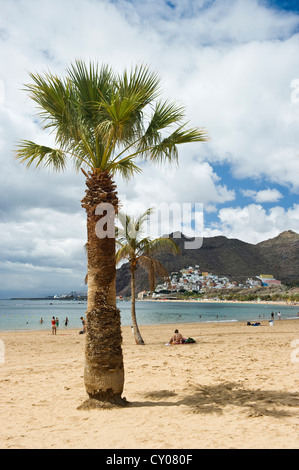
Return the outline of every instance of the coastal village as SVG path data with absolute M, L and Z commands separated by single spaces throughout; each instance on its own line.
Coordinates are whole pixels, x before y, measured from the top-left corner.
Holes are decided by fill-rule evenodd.
M 249 278 L 243 283 L 232 281 L 226 276 L 221 276 L 211 273 L 202 271 L 198 265 L 194 266 L 190 266 L 177 272 L 172 272 L 169 277 L 169 282 L 165 282 L 156 286 L 155 291 L 152 293 L 148 291 L 142 291 L 138 293 L 138 299 L 143 299 L 148 297 L 157 298 L 163 297 L 167 294 L 172 294 L 174 295 L 181 292 L 191 292 L 201 294 L 205 293 L 207 289 L 233 289 L 237 288 L 244 289 L 251 289 L 255 287 L 263 286 L 267 287 L 274 286 L 280 286 L 282 281 L 275 279 L 273 275 L 261 274 L 253 278 Z

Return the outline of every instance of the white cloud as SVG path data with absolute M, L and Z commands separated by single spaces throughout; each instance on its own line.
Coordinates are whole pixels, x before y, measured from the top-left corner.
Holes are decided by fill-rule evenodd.
M 187 158 L 182 160 L 179 167 L 166 165 L 161 167 L 156 167 L 147 165 L 142 174 L 132 182 L 127 185 L 120 181 L 118 182 L 119 194 L 126 194 L 130 196 L 130 201 L 135 202 L 141 201 L 142 203 L 150 205 L 155 202 L 164 202 L 168 203 L 177 202 L 195 202 L 202 203 L 209 205 L 231 201 L 235 199 L 235 191 L 232 189 L 228 189 L 225 185 L 221 185 L 221 178 L 214 171 L 211 165 L 206 162 L 199 162 L 194 159 Z
M 71 290 L 84 289 L 84 279 L 86 272 L 86 255 L 84 249 L 86 241 L 85 232 L 86 230 L 84 212 L 75 214 L 68 214 L 49 209 L 36 209 L 29 209 L 29 210 L 22 214 L 22 218 L 0 223 L 1 242 L 0 271 L 1 290 L 25 292 L 27 287 L 36 278 L 36 289 L 45 293 L 53 290 L 56 285 L 56 291 L 64 292 L 67 285 Z
M 75 290 L 74 286 L 79 290 L 84 290 L 85 286 L 83 281 L 80 278 L 79 272 L 70 268 L 62 268 L 43 266 L 36 266 L 30 263 L 14 262 L 7 261 L 5 262 L 0 262 L 0 272 L 1 292 L 5 293 L 9 293 L 9 296 L 30 296 L 30 293 L 36 297 L 41 296 L 55 295 L 57 293 L 66 293 Z
M 245 44 L 240 44 L 226 50 L 211 48 L 199 55 L 200 60 L 194 61 L 194 70 L 185 77 L 183 88 L 186 101 L 192 99 L 192 106 L 189 104 L 193 120 L 197 119 L 207 127 L 211 140 L 204 155 L 212 161 L 229 162 L 235 177 L 242 178 L 266 177 L 270 181 L 288 185 L 298 190 L 298 151 L 296 144 L 299 124 L 299 105 L 291 102 L 291 79 L 299 74 L 294 59 L 299 47 L 299 34 L 289 39 L 281 42 L 273 41 L 263 43 L 256 41 Z M 192 98 L 187 91 L 192 89 L 197 91 Z
M 7 221 L 0 223 L 1 241 L 1 253 L 13 259 L 22 257 L 24 259 L 28 258 L 36 262 L 40 259 L 47 260 L 48 264 L 53 257 L 56 266 L 63 266 L 67 259 L 68 263 L 75 263 L 74 255 L 79 248 L 83 250 L 85 242 L 86 222 L 84 212 L 75 214 L 67 214 L 51 209 L 36 208 L 28 210 L 22 214 L 22 218 L 14 220 Z
M 222 234 L 230 238 L 238 238 L 249 243 L 256 243 L 276 236 L 281 232 L 287 229 L 299 233 L 299 205 L 295 204 L 287 210 L 279 206 L 273 207 L 267 211 L 259 204 L 252 204 L 241 208 L 242 207 L 228 208 L 224 208 L 219 211 L 219 222 L 215 224 L 213 228 L 205 228 L 205 236 L 214 236 Z
M 283 196 L 278 190 L 274 188 L 275 189 L 269 189 L 257 191 L 249 190 L 241 190 L 241 193 L 246 197 L 247 197 L 251 198 L 255 200 L 255 202 L 259 203 L 276 202 L 282 198 L 283 198 Z

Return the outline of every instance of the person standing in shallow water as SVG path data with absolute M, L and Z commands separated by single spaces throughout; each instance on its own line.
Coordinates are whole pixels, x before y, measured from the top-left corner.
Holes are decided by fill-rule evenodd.
M 80 318 L 82 322 L 82 330 L 78 333 L 83 334 L 86 332 L 86 326 L 85 319 L 82 317 L 80 317 Z
M 51 321 L 52 329 L 52 335 L 56 335 L 56 321 L 54 316 L 53 316 Z

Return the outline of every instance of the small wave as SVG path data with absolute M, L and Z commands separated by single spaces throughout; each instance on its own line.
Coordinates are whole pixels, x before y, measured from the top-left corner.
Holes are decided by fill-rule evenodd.
M 226 320 L 208 320 L 203 322 L 206 323 L 228 323 L 242 321 L 244 320 L 231 319 L 228 319 Z

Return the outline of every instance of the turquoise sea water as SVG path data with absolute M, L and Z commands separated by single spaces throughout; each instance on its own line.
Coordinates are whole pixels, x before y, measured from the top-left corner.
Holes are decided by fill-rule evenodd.
M 272 310 L 277 320 L 277 311 L 281 311 L 282 319 L 291 319 L 298 318 L 299 306 L 294 306 L 241 303 L 184 302 L 164 301 L 140 301 L 136 303 L 137 320 L 139 325 L 164 324 L 174 323 L 227 322 L 270 320 Z M 0 300 L 0 331 L 45 330 L 50 329 L 52 316 L 59 317 L 59 326 L 60 330 L 75 328 L 81 329 L 81 322 L 80 317 L 85 315 L 87 303 L 76 301 L 42 300 Z M 119 301 L 118 306 L 121 312 L 121 321 L 123 326 L 131 325 L 130 301 Z M 67 316 L 69 320 L 68 326 L 65 326 L 64 321 Z M 40 323 L 41 316 L 45 322 Z

